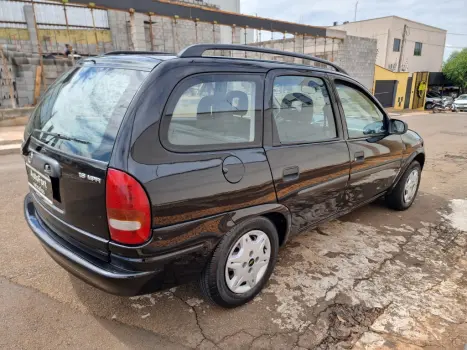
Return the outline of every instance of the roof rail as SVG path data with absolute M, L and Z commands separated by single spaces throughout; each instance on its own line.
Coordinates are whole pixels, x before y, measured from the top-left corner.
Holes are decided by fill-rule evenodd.
M 105 55 L 134 55 L 145 54 L 149 54 L 156 55 L 154 54 L 161 55 L 176 55 L 173 53 L 162 52 L 152 51 L 132 51 L 118 50 L 116 51 L 111 51 L 104 54 Z
M 244 51 L 264 53 L 278 55 L 287 56 L 297 58 L 305 59 L 313 61 L 333 67 L 337 71 L 344 74 L 349 75 L 346 71 L 337 65 L 332 62 L 323 59 L 308 55 L 291 52 L 276 50 L 265 48 L 246 45 L 217 44 L 216 44 L 196 44 L 188 47 L 181 51 L 177 56 L 181 58 L 197 57 L 201 57 L 205 51 L 212 50 L 225 50 Z

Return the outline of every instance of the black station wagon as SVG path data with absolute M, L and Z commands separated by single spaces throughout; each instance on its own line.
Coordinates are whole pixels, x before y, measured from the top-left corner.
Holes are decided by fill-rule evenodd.
M 177 56 L 151 52 L 117 52 L 81 60 L 77 66 L 62 76 L 50 87 L 33 113 L 26 129 L 22 152 L 25 160 L 30 192 L 25 198 L 24 211 L 27 222 L 46 250 L 65 269 L 87 282 L 110 293 L 125 295 L 143 294 L 199 279 L 202 291 L 211 300 L 224 307 L 234 307 L 250 301 L 266 284 L 275 266 L 279 248 L 293 236 L 383 196 L 391 208 L 402 210 L 409 208 L 416 196 L 425 159 L 423 140 L 402 121 L 390 119 L 378 101 L 359 83 L 333 63 L 309 56 L 248 46 L 219 44 L 189 46 Z M 253 51 L 263 54 L 288 56 L 289 63 L 233 57 L 203 56 L 206 51 Z

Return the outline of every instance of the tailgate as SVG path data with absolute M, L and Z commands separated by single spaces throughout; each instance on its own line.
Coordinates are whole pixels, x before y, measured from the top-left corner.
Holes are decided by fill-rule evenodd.
M 89 66 L 75 68 L 58 79 L 49 89 L 33 113 L 25 132 L 27 143 L 22 152 L 26 155 L 26 165 L 29 187 L 34 196 L 37 210 L 41 219 L 58 235 L 83 249 L 89 248 L 99 256 L 107 256 L 109 236 L 106 208 L 106 175 L 114 144 L 125 114 L 131 101 L 149 72 L 130 69 Z
M 106 216 L 105 193 L 105 180 L 107 164 L 98 162 L 93 162 L 83 159 L 72 158 L 68 155 L 62 154 L 43 146 L 33 138 L 30 143 L 28 155 L 26 159 L 26 169 L 28 177 L 28 185 L 34 196 L 35 207 L 40 217 L 49 228 L 62 238 L 98 257 L 103 257 L 107 256 L 109 235 Z

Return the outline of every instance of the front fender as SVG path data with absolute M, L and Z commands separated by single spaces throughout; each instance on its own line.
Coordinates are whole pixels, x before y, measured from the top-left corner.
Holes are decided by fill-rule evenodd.
M 404 144 L 405 148 L 402 159 L 401 168 L 393 183 L 393 184 L 389 190 L 389 192 L 396 186 L 400 179 L 403 175 L 408 167 L 412 162 L 416 158 L 421 154 L 425 155 L 424 142 L 420 135 L 414 131 L 408 130 L 405 134 L 401 135 L 402 141 Z

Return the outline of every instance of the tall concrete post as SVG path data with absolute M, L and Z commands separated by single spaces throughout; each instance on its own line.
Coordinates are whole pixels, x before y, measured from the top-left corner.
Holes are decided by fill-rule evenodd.
M 32 5 L 24 5 L 23 8 L 24 13 L 28 30 L 33 53 L 38 53 L 38 44 L 36 28 L 34 17 L 34 13 Z
M 147 49 L 145 34 L 145 30 L 144 23 L 146 15 L 141 13 L 135 13 L 134 10 L 130 12 L 130 34 L 132 45 L 132 49 L 136 51 L 146 51 Z

